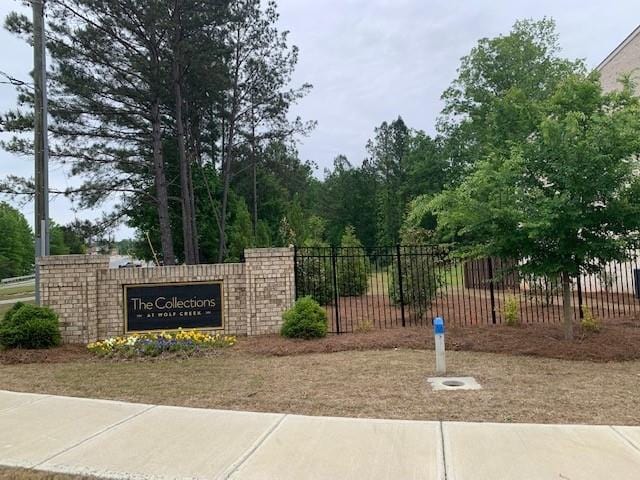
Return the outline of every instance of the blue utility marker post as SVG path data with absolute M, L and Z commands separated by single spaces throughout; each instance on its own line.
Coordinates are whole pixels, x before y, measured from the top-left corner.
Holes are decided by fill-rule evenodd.
M 445 349 L 445 342 L 444 335 L 445 331 L 444 324 L 444 319 L 441 317 L 436 317 L 433 321 L 435 343 L 436 365 L 436 370 L 437 374 L 442 375 L 446 374 Z

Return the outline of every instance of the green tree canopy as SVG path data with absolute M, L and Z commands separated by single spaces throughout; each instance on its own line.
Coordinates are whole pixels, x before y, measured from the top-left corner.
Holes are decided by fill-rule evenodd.
M 541 120 L 540 101 L 550 98 L 559 83 L 569 74 L 586 72 L 582 62 L 562 59 L 554 20 L 546 18 L 538 21 L 528 20 L 517 21 L 508 35 L 480 39 L 468 55 L 462 58 L 457 78 L 442 96 L 445 106 L 438 128 L 448 141 L 445 147 L 453 169 L 461 174 L 477 160 L 496 150 L 507 154 L 512 142 L 522 142 Z
M 19 276 L 30 274 L 33 270 L 34 262 L 34 249 L 32 232 L 26 219 L 19 211 L 5 202 L 0 202 L 0 230 L 2 234 L 0 237 L 0 278 Z
M 472 173 L 456 188 L 437 195 L 431 204 L 437 218 L 440 240 L 457 243 L 459 253 L 466 257 L 492 256 L 522 259 L 519 268 L 523 271 L 562 278 L 566 338 L 572 338 L 571 282 L 578 274 L 598 271 L 605 262 L 625 259 L 640 242 L 640 164 L 638 160 L 640 153 L 640 100 L 632 95 L 632 86 L 627 84 L 621 93 L 603 94 L 597 74 L 588 76 L 572 75 L 560 83 L 547 99 L 539 100 L 535 108 L 544 114 L 526 140 L 516 143 L 505 153 L 495 152 L 480 160 Z M 514 99 L 513 109 L 524 106 Z

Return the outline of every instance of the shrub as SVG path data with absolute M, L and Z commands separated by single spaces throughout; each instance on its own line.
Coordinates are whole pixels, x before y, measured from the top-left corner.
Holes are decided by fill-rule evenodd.
M 592 313 L 590 308 L 586 305 L 582 305 L 583 318 L 581 321 L 581 326 L 584 331 L 592 333 L 596 333 L 600 331 L 600 322 L 598 318 Z
M 367 333 L 373 330 L 374 326 L 372 322 L 370 320 L 366 319 L 365 320 L 361 320 L 356 326 L 354 330 L 354 332 L 359 333 Z
M 281 330 L 281 335 L 290 338 L 300 338 L 307 339 L 325 337 L 327 333 L 327 318 L 324 309 L 312 298 L 308 296 L 297 300 L 293 307 L 286 311 L 283 315 L 283 324 Z
M 57 314 L 47 307 L 40 307 L 28 304 L 15 304 L 6 314 L 0 325 L 0 345 L 6 348 L 48 348 L 59 345 L 61 341 L 58 318 Z
M 165 332 L 146 334 L 133 334 L 129 336 L 112 337 L 102 341 L 91 343 L 87 346 L 90 352 L 100 356 L 129 358 L 149 356 L 154 357 L 167 353 L 178 353 L 188 356 L 200 353 L 207 350 L 211 350 L 233 346 L 236 342 L 236 337 L 224 335 L 219 333 L 211 334 L 193 330 L 186 331 L 180 330 L 170 333 Z
M 520 321 L 519 316 L 519 304 L 517 298 L 514 296 L 509 296 L 505 301 L 503 309 L 503 314 L 506 325 L 511 326 L 515 326 L 519 325 Z
M 368 280 L 370 267 L 366 253 L 360 241 L 356 236 L 354 228 L 350 225 L 346 227 L 341 240 L 341 245 L 338 250 L 337 267 L 337 278 L 338 292 L 340 296 L 360 296 L 366 293 L 368 285 Z
M 331 256 L 331 252 L 330 248 L 323 246 L 315 246 L 313 247 L 306 247 L 300 255 L 296 263 L 297 287 L 301 295 L 310 296 L 320 304 L 325 305 L 329 304 L 334 299 Z
M 443 275 L 449 267 L 446 250 L 435 246 L 430 246 L 431 233 L 421 228 L 410 228 L 402 231 L 401 238 L 403 244 L 408 246 L 400 248 L 400 267 L 402 271 L 402 295 L 405 305 L 410 305 L 417 316 L 422 317 L 429 309 L 438 294 L 438 290 L 444 283 Z M 387 288 L 391 301 L 395 304 L 400 305 L 400 283 L 398 271 L 398 260 L 395 250 L 389 266 L 389 280 Z M 414 245 L 430 245 L 423 247 Z

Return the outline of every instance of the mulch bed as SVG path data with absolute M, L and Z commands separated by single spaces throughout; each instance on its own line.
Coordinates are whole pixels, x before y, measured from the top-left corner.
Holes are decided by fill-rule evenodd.
M 640 359 L 640 317 L 629 317 L 606 322 L 599 333 L 584 333 L 579 325 L 575 326 L 576 340 L 569 342 L 564 340 L 562 326 L 553 324 L 533 324 L 517 327 L 493 326 L 453 327 L 446 332 L 446 347 L 451 350 L 527 355 L 570 360 L 585 360 L 602 362 Z M 396 328 L 341 335 L 331 335 L 323 339 L 309 341 L 286 339 L 275 335 L 242 339 L 238 343 L 238 349 L 249 353 L 280 356 L 314 353 L 334 352 L 348 350 L 367 350 L 401 348 L 418 349 L 434 349 L 432 328 Z
M 66 363 L 84 359 L 93 358 L 84 345 L 64 345 L 58 348 L 34 350 L 36 349 L 18 349 L 0 350 L 0 365 L 22 364 L 35 363 Z
M 561 325 L 552 324 L 528 324 L 516 327 L 478 325 L 466 327 L 450 327 L 446 333 L 446 347 L 451 350 L 537 356 L 569 360 L 586 360 L 598 362 L 621 361 L 640 359 L 640 315 L 606 321 L 599 333 L 583 333 L 579 324 L 575 326 L 576 339 L 572 342 L 564 341 Z M 284 338 L 276 335 L 242 338 L 232 350 L 258 355 L 281 356 L 335 352 L 353 350 L 379 350 L 399 348 L 425 350 L 433 349 L 433 333 L 430 327 L 374 329 L 368 332 L 330 335 L 323 339 L 305 341 Z M 19 349 L 0 351 L 0 364 L 61 363 L 96 359 L 82 345 L 65 345 L 51 350 L 25 350 Z

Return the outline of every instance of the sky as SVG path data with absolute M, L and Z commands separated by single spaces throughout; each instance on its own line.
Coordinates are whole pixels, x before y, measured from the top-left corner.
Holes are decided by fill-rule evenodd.
M 533 1 L 481 0 L 278 0 L 281 29 L 290 31 L 290 42 L 300 48 L 299 62 L 292 85 L 311 83 L 315 88 L 292 110 L 292 115 L 319 122 L 318 126 L 308 137 L 301 139 L 298 149 L 302 159 L 316 162 L 321 177 L 322 170 L 331 166 L 336 155 L 343 154 L 356 166 L 366 156 L 365 145 L 378 124 L 402 116 L 409 127 L 432 133 L 442 105 L 440 97 L 455 77 L 460 61 L 481 38 L 507 33 L 517 19 L 551 17 L 555 19 L 564 57 L 585 59 L 588 66 L 595 67 L 640 23 L 640 3 L 636 0 L 618 0 L 606 3 L 601 0 L 537 0 Z M 4 30 L 0 30 L 0 70 L 27 81 L 32 65 L 31 48 Z M 32 176 L 34 159 L 16 157 L 0 150 L 0 178 L 10 174 Z M 76 212 L 65 198 L 53 198 L 50 209 L 52 218 L 59 223 L 66 223 L 76 218 L 99 218 L 100 212 Z M 74 183 L 60 167 L 51 167 L 50 180 L 52 188 L 62 189 Z M 0 84 L 0 112 L 15 106 L 15 92 L 12 86 Z M 4 18 L 9 11 L 21 9 L 30 14 L 17 0 L 0 0 L 0 17 Z M 33 205 L 19 207 L 30 221 L 33 215 Z M 132 234 L 127 228 L 120 228 L 116 237 L 126 237 Z M 0 139 L 8 138 L 0 132 Z

